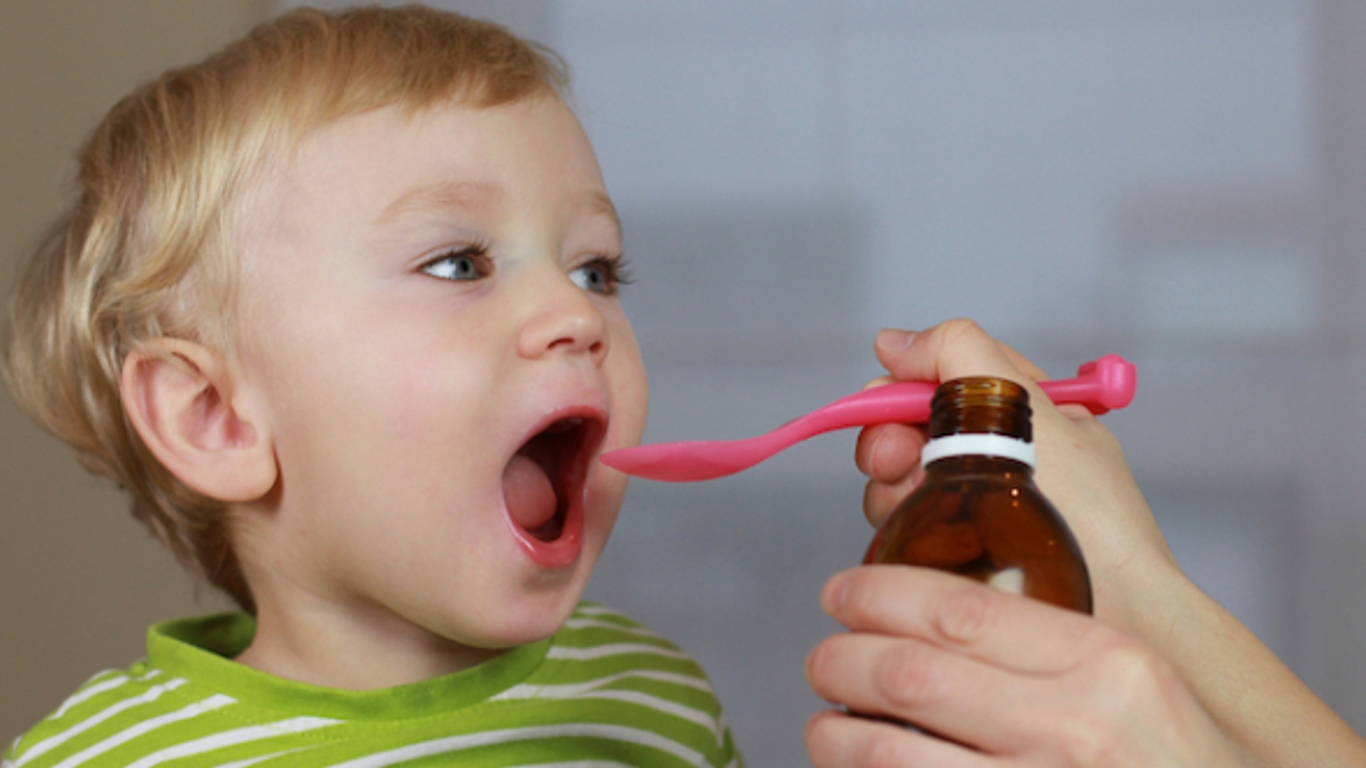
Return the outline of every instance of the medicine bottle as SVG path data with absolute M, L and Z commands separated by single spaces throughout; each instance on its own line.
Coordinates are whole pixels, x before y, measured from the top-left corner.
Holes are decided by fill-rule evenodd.
M 1034 454 L 1028 392 L 1018 384 L 999 378 L 975 377 L 943 382 L 935 392 L 929 426 L 929 440 L 922 451 L 923 483 L 882 523 L 867 552 L 864 563 L 900 563 L 944 569 L 1008 591 L 1090 614 L 1092 607 L 1090 582 L 1083 556 L 1067 524 L 1033 482 Z

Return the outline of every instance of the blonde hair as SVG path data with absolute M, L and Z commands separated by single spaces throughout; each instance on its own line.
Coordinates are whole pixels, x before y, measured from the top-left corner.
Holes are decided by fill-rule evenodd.
M 248 180 L 317 127 L 344 116 L 392 105 L 415 111 L 450 98 L 481 107 L 509 103 L 540 92 L 563 96 L 567 76 L 558 56 L 493 24 L 417 6 L 391 9 L 363 8 L 332 14 L 306 8 L 269 21 L 202 63 L 168 72 L 125 97 L 106 116 L 79 151 L 78 199 L 24 266 L 11 299 L 9 336 L 5 344 L 5 374 L 18 403 L 41 425 L 75 448 L 87 469 L 114 479 L 133 496 L 132 510 L 186 567 L 228 593 L 244 610 L 255 608 L 226 535 L 223 504 L 190 490 L 156 460 L 126 419 L 118 385 L 126 354 L 161 336 L 176 336 L 227 349 L 235 270 L 229 223 L 233 201 Z

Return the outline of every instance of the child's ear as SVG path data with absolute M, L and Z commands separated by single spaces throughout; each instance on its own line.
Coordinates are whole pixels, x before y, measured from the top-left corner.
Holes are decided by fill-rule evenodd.
M 144 349 L 130 353 L 123 364 L 120 387 L 122 401 L 131 424 L 157 459 L 183 483 L 200 493 L 223 502 L 248 502 L 261 498 L 272 489 L 277 479 L 277 468 L 267 423 L 241 398 L 236 398 L 231 374 L 221 354 L 202 345 L 179 339 L 159 338 Z

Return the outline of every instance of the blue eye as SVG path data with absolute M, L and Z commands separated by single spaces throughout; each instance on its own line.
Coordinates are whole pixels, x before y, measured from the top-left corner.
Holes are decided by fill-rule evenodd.
M 570 272 L 569 277 L 579 287 L 584 290 L 608 296 L 616 296 L 622 285 L 630 284 L 631 280 L 626 274 L 624 260 L 620 257 L 604 257 L 596 258 Z
M 456 251 L 448 252 L 422 265 L 421 269 L 424 273 L 438 278 L 455 281 L 473 281 L 488 277 L 493 271 L 492 263 L 484 247 L 475 245 Z

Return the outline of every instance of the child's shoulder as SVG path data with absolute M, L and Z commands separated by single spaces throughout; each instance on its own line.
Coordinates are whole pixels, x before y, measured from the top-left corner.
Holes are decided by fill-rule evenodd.
M 238 725 L 238 716 L 215 717 L 237 701 L 216 686 L 225 679 L 222 670 L 238 667 L 230 659 L 242 648 L 254 627 L 254 620 L 242 614 L 217 614 L 160 623 L 148 629 L 147 657 L 124 669 L 110 669 L 93 676 L 45 718 L 9 745 L 0 768 L 39 768 L 52 765 L 124 766 L 168 758 L 167 748 L 182 742 L 192 730 L 198 736 Z
M 119 719 L 120 713 L 141 704 L 154 702 L 185 683 L 186 679 L 174 677 L 152 667 L 144 660 L 126 669 L 112 669 L 103 671 L 90 678 L 43 720 L 13 742 L 4 754 L 3 768 L 47 764 L 43 756 L 69 753 L 69 744 L 79 738 L 83 740 L 98 734 L 103 726 Z

